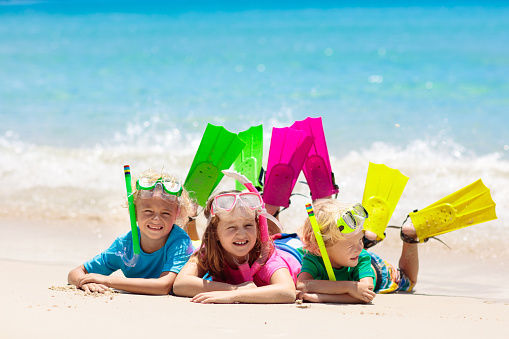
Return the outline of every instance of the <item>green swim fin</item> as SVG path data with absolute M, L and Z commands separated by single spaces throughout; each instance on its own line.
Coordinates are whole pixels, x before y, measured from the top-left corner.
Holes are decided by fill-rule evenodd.
M 409 214 L 417 233 L 420 243 L 431 237 L 491 220 L 497 219 L 495 208 L 496 205 L 492 199 L 490 191 L 483 183 L 481 178 L 471 184 L 443 198 L 429 206 L 421 210 Z
M 399 170 L 390 168 L 383 164 L 375 164 L 370 162 L 367 175 L 362 204 L 368 212 L 369 216 L 363 226 L 365 231 L 371 231 L 377 235 L 377 241 L 382 241 L 385 237 L 385 230 L 407 183 L 408 177 L 402 174 Z
M 223 127 L 208 124 L 205 131 L 194 159 L 184 184 L 185 188 L 200 206 L 204 206 L 213 190 L 214 190 L 224 175 L 221 171 L 225 169 L 229 169 L 246 144 L 239 138 L 237 134 L 230 132 Z
M 248 178 L 260 192 L 262 188 L 262 184 L 259 179 L 262 166 L 263 146 L 263 125 L 251 126 L 248 130 L 238 133 L 239 138 L 247 144 L 242 150 L 240 154 L 236 159 L 234 163 L 234 169 Z M 240 191 L 244 190 L 245 186 L 238 181 L 236 181 L 236 189 Z

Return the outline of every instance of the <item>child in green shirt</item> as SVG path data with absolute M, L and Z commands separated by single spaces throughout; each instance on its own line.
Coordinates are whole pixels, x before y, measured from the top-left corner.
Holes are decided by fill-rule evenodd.
M 368 214 L 361 204 L 348 205 L 332 199 L 322 199 L 315 201 L 313 206 L 317 221 L 332 268 L 332 272 L 336 281 L 331 282 L 309 218 L 301 229 L 301 239 L 307 252 L 304 256 L 302 268 L 297 283 L 298 299 L 314 302 L 359 303 L 368 303 L 372 301 L 376 293 L 388 293 L 394 291 L 411 291 L 417 281 L 418 269 L 418 259 L 417 244 L 404 242 L 398 269 L 375 254 L 363 249 L 363 238 L 362 225 Z M 416 239 L 415 228 L 411 225 L 405 225 L 402 232 L 412 239 Z

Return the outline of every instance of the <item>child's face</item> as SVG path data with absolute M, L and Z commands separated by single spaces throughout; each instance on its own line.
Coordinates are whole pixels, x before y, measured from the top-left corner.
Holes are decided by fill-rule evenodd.
M 245 256 L 255 247 L 257 236 L 257 225 L 254 218 L 246 218 L 243 214 L 233 212 L 221 215 L 217 228 L 217 233 L 218 239 L 225 251 L 240 262 L 244 262 Z
M 332 246 L 327 248 L 327 252 L 329 256 L 332 266 L 337 269 L 343 267 L 355 267 L 358 263 L 359 255 L 363 248 L 363 243 L 362 239 L 364 233 L 360 232 L 354 236 L 339 241 Z
M 136 211 L 138 224 L 141 234 L 141 244 L 144 249 L 148 246 L 153 250 L 154 246 L 161 248 L 165 243 L 169 235 L 178 216 L 179 209 L 177 203 L 171 203 L 164 200 L 159 196 L 155 196 L 147 199 L 138 199 L 136 205 Z

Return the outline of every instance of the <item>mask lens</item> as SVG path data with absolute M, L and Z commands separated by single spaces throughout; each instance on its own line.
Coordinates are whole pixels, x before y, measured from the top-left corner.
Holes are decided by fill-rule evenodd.
M 137 183 L 139 187 L 139 188 L 144 189 L 149 189 L 154 187 L 155 180 L 152 180 L 148 178 L 140 178 Z
M 166 192 L 172 194 L 179 196 L 180 196 L 182 189 L 182 188 L 181 184 L 177 181 L 164 180 L 162 183 Z
M 154 194 L 153 190 L 139 190 L 138 192 L 138 196 L 142 199 L 148 199 L 152 198 Z
M 368 213 L 366 209 L 360 204 L 356 204 L 353 208 L 353 213 L 362 218 L 368 218 Z
M 258 194 L 254 193 L 244 193 L 239 196 L 243 203 L 248 207 L 252 209 L 255 209 L 261 206 L 262 204 L 261 198 Z
M 236 195 L 232 194 L 223 194 L 225 195 L 220 195 L 215 198 L 215 204 L 218 208 L 223 210 L 230 211 L 233 207 L 235 204 L 237 198 Z
M 349 211 L 342 215 L 343 222 L 344 221 L 352 230 L 356 229 L 357 223 L 357 222 L 353 214 Z

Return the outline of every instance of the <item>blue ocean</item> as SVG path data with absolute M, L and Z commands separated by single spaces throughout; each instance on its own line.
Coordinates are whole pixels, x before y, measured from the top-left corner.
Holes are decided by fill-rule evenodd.
M 411 177 L 390 223 L 399 225 L 410 211 L 424 207 L 482 177 L 497 205 L 498 220 L 444 235 L 448 243 L 485 256 L 497 256 L 509 237 L 509 7 L 490 2 L 474 1 L 435 2 L 403 1 L 376 2 L 288 1 L 277 2 L 193 1 L 184 4 L 176 1 L 5 1 L 0 1 L 0 212 L 2 218 L 77 220 L 127 220 L 127 212 L 122 207 L 124 191 L 123 164 L 130 164 L 135 175 L 148 168 L 163 169 L 185 179 L 207 123 L 221 125 L 235 134 L 259 123 L 264 127 L 264 167 L 267 161 L 272 128 L 288 126 L 307 117 L 322 117 L 333 170 L 340 188 L 339 200 L 361 201 L 369 162 L 383 163 Z M 295 230 L 305 215 L 304 204 L 308 199 L 296 196 L 282 218 L 289 231 Z M 298 183 L 294 191 L 310 194 L 306 185 Z M 223 179 L 222 186 L 233 187 L 234 183 Z

